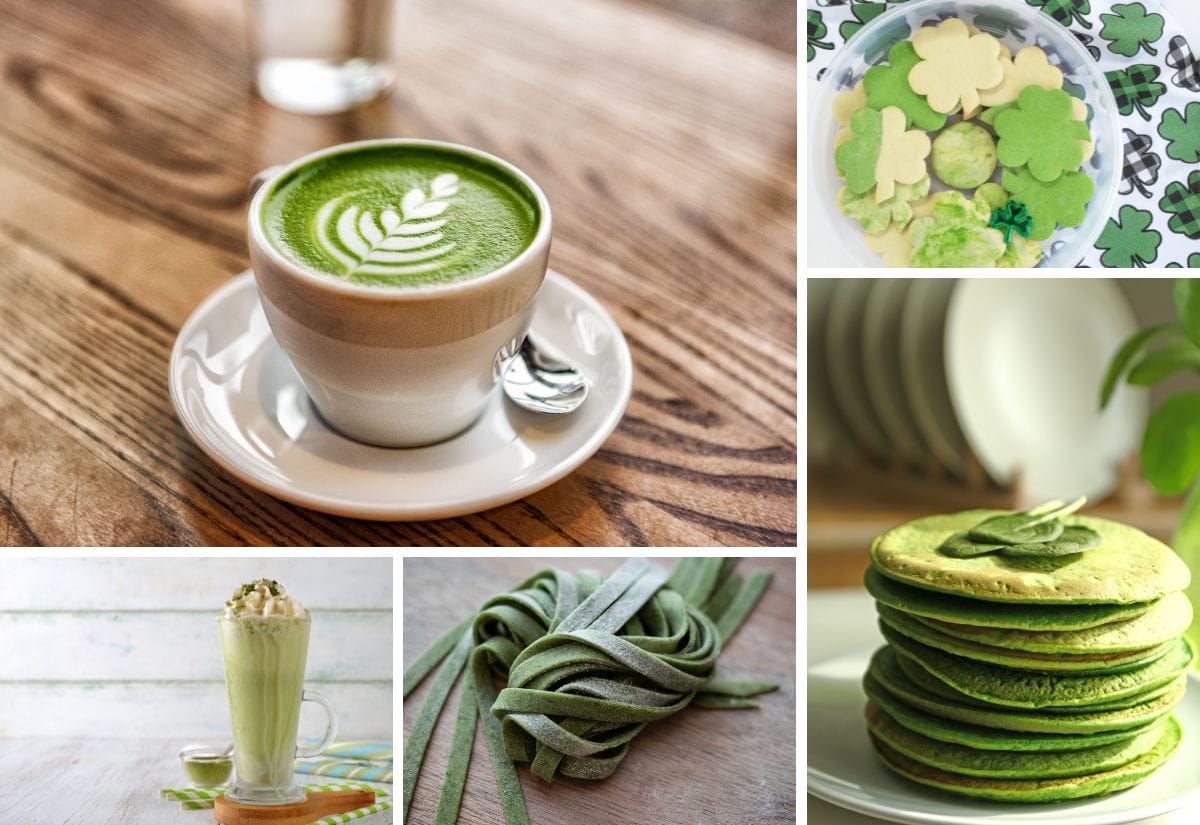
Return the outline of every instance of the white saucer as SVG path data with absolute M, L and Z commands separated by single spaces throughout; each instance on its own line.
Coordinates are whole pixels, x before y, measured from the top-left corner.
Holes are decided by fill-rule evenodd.
M 479 421 L 466 432 L 443 443 L 416 449 L 382 449 L 350 440 L 331 429 L 316 414 L 296 374 L 270 333 L 250 271 L 234 278 L 206 299 L 185 323 L 174 345 L 169 370 L 170 395 L 184 427 L 205 453 L 234 476 L 281 499 L 330 514 L 377 520 L 419 520 L 452 517 L 481 511 L 522 498 L 561 479 L 593 455 L 620 421 L 632 390 L 632 364 L 626 341 L 613 319 L 592 296 L 560 274 L 549 271 L 539 294 L 531 332 L 551 350 L 577 365 L 591 382 L 590 395 L 579 410 L 564 416 L 537 415 L 517 408 L 497 389 Z
M 867 737 L 863 709 L 866 699 L 860 683 L 874 649 L 863 649 L 811 666 L 808 671 L 808 793 L 841 807 L 889 821 L 925 825 L 1121 825 L 1178 810 L 1200 798 L 1200 786 L 1195 771 L 1200 755 L 1200 676 L 1191 673 L 1187 693 L 1173 713 L 1185 730 L 1183 742 L 1174 755 L 1146 780 L 1132 788 L 1106 796 L 1058 803 L 1018 804 L 976 800 L 949 794 L 908 781 L 886 769 L 875 755 Z

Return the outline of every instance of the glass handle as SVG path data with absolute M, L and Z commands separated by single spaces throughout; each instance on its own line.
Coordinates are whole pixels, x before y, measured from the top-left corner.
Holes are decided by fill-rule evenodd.
M 305 689 L 302 694 L 302 701 L 311 701 L 320 704 L 326 712 L 328 719 L 326 731 L 321 741 L 314 746 L 306 747 L 297 747 L 296 756 L 300 758 L 315 756 L 324 752 L 330 745 L 336 736 L 338 728 L 337 716 L 332 704 L 327 698 L 317 692 Z

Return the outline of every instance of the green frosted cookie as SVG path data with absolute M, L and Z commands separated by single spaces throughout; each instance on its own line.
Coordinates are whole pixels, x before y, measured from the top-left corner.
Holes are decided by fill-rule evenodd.
M 915 184 L 896 183 L 894 196 L 880 203 L 876 203 L 873 189 L 860 195 L 843 186 L 837 197 L 837 205 L 842 214 L 858 221 L 867 234 L 880 234 L 893 225 L 902 228 L 908 225 L 913 217 L 912 202 L 925 197 L 928 193 L 931 179 L 927 176 Z
M 970 122 L 963 121 L 951 125 L 937 134 L 932 143 L 931 164 L 935 175 L 948 186 L 963 189 L 975 188 L 988 181 L 995 171 L 997 160 L 996 143 L 986 129 Z
M 986 226 L 991 213 L 985 204 L 977 204 L 959 192 L 952 190 L 938 193 L 935 197 L 933 217 L 914 219 L 908 234 L 912 245 L 912 265 L 919 267 L 994 267 L 996 260 L 1004 254 L 1005 246 L 1001 232 Z
M 1027 238 L 1014 233 L 1010 236 L 1010 240 L 1004 253 L 996 263 L 997 268 L 1029 268 L 1037 266 L 1042 257 L 1043 251 L 1041 244 L 1032 238 Z
M 1010 197 L 1009 193 L 999 184 L 992 182 L 985 182 L 976 189 L 973 200 L 978 204 L 985 206 L 990 210 L 1003 207 Z

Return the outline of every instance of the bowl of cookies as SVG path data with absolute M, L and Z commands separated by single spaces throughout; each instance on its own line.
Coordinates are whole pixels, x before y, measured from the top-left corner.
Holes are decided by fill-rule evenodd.
M 1120 182 L 1123 154 L 1117 104 L 1105 75 L 1084 44 L 1047 14 L 1016 0 L 911 0 L 875 18 L 846 43 L 823 75 L 821 96 L 810 109 L 810 215 L 819 209 L 820 235 L 845 250 L 852 264 L 864 266 L 929 267 L 1074 267 L 1099 235 L 1112 211 Z

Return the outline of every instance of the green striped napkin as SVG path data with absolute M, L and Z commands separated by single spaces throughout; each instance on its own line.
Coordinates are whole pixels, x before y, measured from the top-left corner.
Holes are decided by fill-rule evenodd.
M 307 774 L 389 783 L 393 781 L 393 750 L 391 742 L 354 741 L 334 743 L 321 756 L 297 759 L 295 763 L 295 772 Z
M 392 805 L 388 790 L 358 783 L 348 784 L 319 784 L 303 785 L 302 789 L 307 792 L 363 789 L 375 791 L 376 803 L 352 811 L 323 818 L 308 825 L 335 825 L 362 818 L 371 814 L 390 809 Z M 210 809 L 214 807 L 214 799 L 225 791 L 223 787 L 203 788 L 190 787 L 179 789 L 161 789 L 161 797 L 166 800 L 179 802 L 184 810 Z

